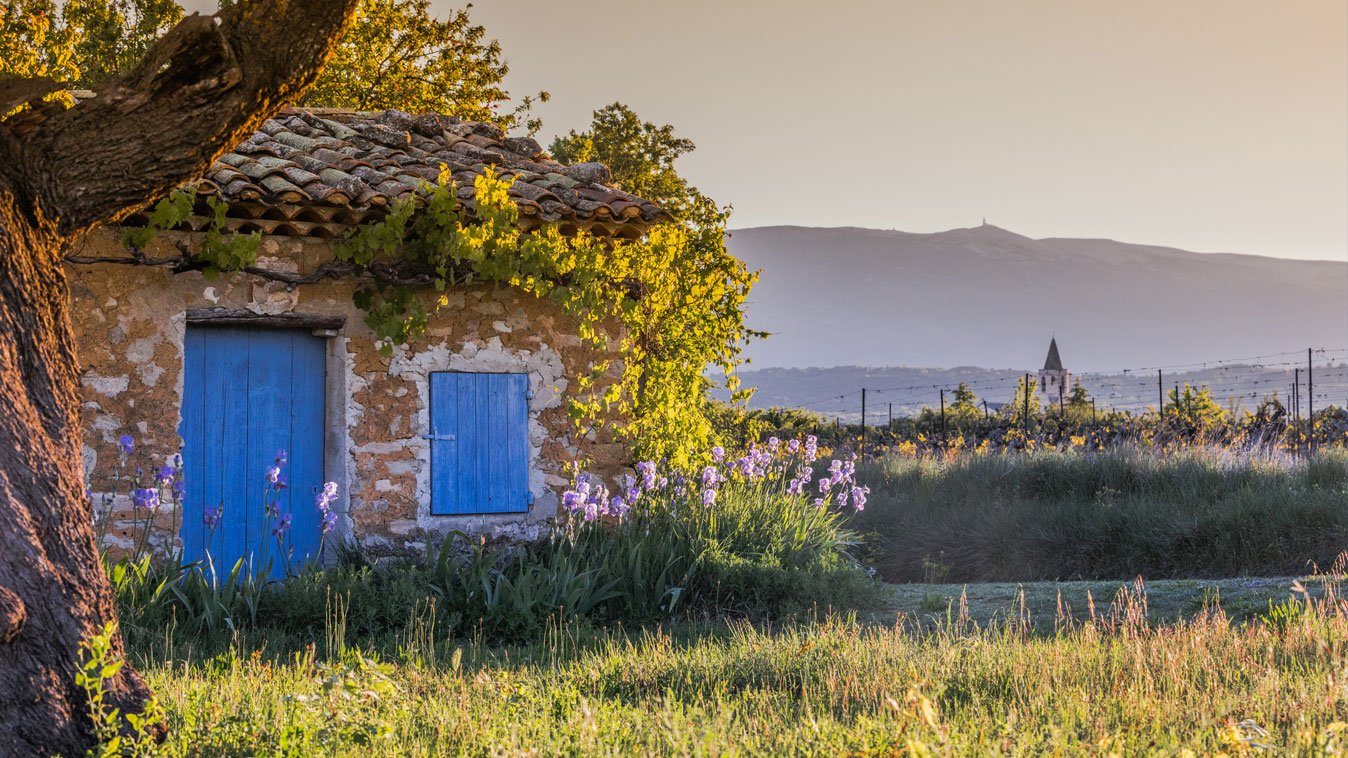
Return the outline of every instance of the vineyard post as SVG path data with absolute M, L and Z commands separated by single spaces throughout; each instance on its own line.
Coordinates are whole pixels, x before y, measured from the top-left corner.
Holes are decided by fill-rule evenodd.
M 1028 372 L 1024 375 L 1023 396 L 1023 423 L 1025 433 L 1028 439 L 1030 430 L 1029 421 L 1029 416 L 1030 376 Z
M 944 394 L 944 390 L 943 388 L 939 390 L 940 394 L 940 414 L 942 437 L 943 441 L 947 438 L 947 433 Z
M 1158 419 L 1163 417 L 1164 400 L 1163 381 L 1162 370 L 1158 369 L 1157 373 L 1158 377 Z
M 859 454 L 859 458 L 863 463 L 865 452 L 864 447 L 866 440 L 866 405 L 867 393 L 866 388 L 862 388 L 861 393 L 861 420 Z
M 1301 401 L 1299 368 L 1294 368 L 1293 397 L 1292 396 L 1293 412 L 1293 423 L 1292 427 L 1293 435 L 1293 452 L 1300 452 L 1299 427 Z
M 990 420 L 990 414 L 988 408 L 988 404 L 985 398 L 982 403 L 985 413 L 985 422 Z
M 1307 370 L 1307 410 L 1308 428 L 1309 436 L 1308 449 L 1313 452 L 1315 447 L 1315 437 L 1314 414 L 1313 405 L 1314 401 L 1313 386 L 1313 352 L 1311 348 L 1307 348 L 1308 357 Z

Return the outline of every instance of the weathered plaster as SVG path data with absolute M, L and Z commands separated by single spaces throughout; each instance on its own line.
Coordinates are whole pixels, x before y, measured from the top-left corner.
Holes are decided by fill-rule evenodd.
M 208 283 L 197 273 L 174 274 L 158 268 L 104 264 L 70 268 L 73 314 L 83 370 L 85 459 L 95 494 L 110 490 L 110 465 L 118 461 L 117 437 L 129 433 L 137 436 L 136 460 L 159 463 L 178 451 L 187 309 L 208 307 L 243 308 L 259 314 L 299 313 L 345 317 L 346 326 L 328 337 L 325 478 L 339 482 L 338 534 L 380 554 L 422 549 L 455 530 L 513 539 L 533 538 L 555 516 L 567 462 L 579 456 L 590 458 L 597 474 L 614 475 L 624 463 L 622 448 L 603 434 L 576 439 L 565 408 L 573 377 L 587 372 L 599 356 L 581 344 L 574 320 L 548 302 L 509 288 L 477 285 L 453 290 L 432 315 L 425 336 L 385 357 L 352 300 L 357 281 L 327 281 L 294 289 L 245 274 L 226 275 Z M 535 500 L 527 514 L 431 516 L 428 411 L 430 374 L 437 371 L 516 372 L 529 375 L 529 489 Z M 331 256 L 330 242 L 268 237 L 260 249 L 260 263 L 272 268 L 306 272 Z M 120 497 L 115 504 L 111 544 L 125 548 L 131 512 L 129 498 Z M 103 256 L 121 250 L 114 234 L 94 233 L 84 243 Z

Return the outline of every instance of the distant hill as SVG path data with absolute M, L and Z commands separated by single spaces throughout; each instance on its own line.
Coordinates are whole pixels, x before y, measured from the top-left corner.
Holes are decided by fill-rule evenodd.
M 763 273 L 747 305 L 750 325 L 775 335 L 750 347 L 753 367 L 884 366 L 993 366 L 1019 371 L 1041 366 L 1050 334 L 1056 334 L 1067 369 L 1077 373 L 1247 357 L 1314 347 L 1341 348 L 1348 344 L 1348 263 L 1292 260 L 1233 254 L 1207 254 L 1099 239 L 1032 239 L 992 225 L 927 234 L 852 228 L 766 227 L 734 230 L 729 250 Z

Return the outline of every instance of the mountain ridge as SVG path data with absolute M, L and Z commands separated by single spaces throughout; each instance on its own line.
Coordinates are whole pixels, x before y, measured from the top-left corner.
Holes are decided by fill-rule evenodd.
M 910 366 L 977 365 L 1028 366 L 1041 359 L 1050 335 L 1057 334 L 1068 370 L 1114 370 L 1121 366 L 1171 364 L 1348 344 L 1348 262 L 1287 259 L 1228 252 L 1207 253 L 1099 238 L 1029 237 L 992 225 L 923 233 L 853 227 L 779 226 L 733 229 L 728 249 L 762 274 L 746 305 L 749 326 L 775 335 L 747 351 L 755 366 L 797 368 L 834 365 Z

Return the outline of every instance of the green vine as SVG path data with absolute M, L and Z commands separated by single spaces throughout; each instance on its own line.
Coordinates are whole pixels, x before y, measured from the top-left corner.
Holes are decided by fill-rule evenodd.
M 201 243 L 191 251 L 192 263 L 200 265 L 204 279 L 213 280 L 223 272 L 238 271 L 255 264 L 261 240 L 260 233 L 243 234 L 223 233 L 228 205 L 214 196 L 205 196 L 205 204 L 209 211 L 206 227 L 202 231 Z M 176 229 L 186 224 L 193 217 L 198 198 L 196 190 L 178 188 L 156 204 L 145 227 L 132 227 L 124 230 L 122 239 L 123 245 L 135 250 L 144 250 L 159 232 Z
M 613 361 L 597 360 L 568 399 L 570 416 L 581 430 L 602 426 L 604 419 L 644 457 L 666 457 L 679 466 L 690 463 L 715 435 L 703 408 L 709 366 L 720 369 L 730 390 L 739 389 L 735 375 L 746 340 L 759 335 L 745 327 L 742 305 L 757 276 L 725 250 L 723 226 L 687 227 L 674 223 L 659 224 L 641 242 L 602 240 L 586 233 L 564 237 L 554 225 L 529 234 L 518 229 L 519 210 L 507 194 L 512 180 L 499 178 L 489 169 L 475 179 L 471 212 L 459 204 L 447 174 L 427 190 L 420 208 L 411 200 L 398 201 L 383 220 L 353 229 L 336 246 L 337 258 L 366 268 L 380 261 L 403 261 L 426 266 L 432 273 L 433 309 L 445 306 L 450 288 L 478 282 L 507 285 L 548 300 L 576 319 L 580 338 L 593 349 L 604 351 L 616 340 L 622 371 L 606 382 Z M 385 355 L 422 334 L 432 313 L 413 287 L 377 282 L 356 292 L 356 304 L 367 312 L 366 322 L 380 338 Z
M 385 356 L 423 334 L 434 311 L 446 306 L 450 289 L 475 283 L 506 285 L 551 302 L 576 319 L 582 342 L 605 356 L 615 344 L 620 361 L 595 360 L 568 398 L 568 414 L 582 433 L 607 424 L 643 458 L 667 457 L 674 465 L 686 465 L 718 439 L 704 402 L 710 368 L 720 369 L 725 387 L 738 391 L 736 372 L 746 340 L 763 335 L 745 327 L 742 305 L 757 276 L 726 251 L 723 211 L 708 225 L 660 224 L 641 241 L 606 240 L 584 233 L 564 237 L 554 224 L 529 234 L 519 230 L 519 209 L 507 194 L 513 180 L 500 178 L 490 169 L 474 179 L 474 200 L 468 208 L 459 203 L 447 171 L 418 198 L 395 201 L 384 218 L 349 230 L 335 245 L 335 257 L 372 283 L 356 290 L 353 297 Z M 213 197 L 205 198 L 211 213 L 200 244 L 187 253 L 207 279 L 254 266 L 261 237 L 223 233 L 226 204 Z M 199 200 L 193 190 L 176 190 L 153 208 L 147 227 L 125 230 L 123 244 L 139 251 L 159 232 L 185 225 Z M 415 276 L 389 277 L 385 272 L 410 270 Z

